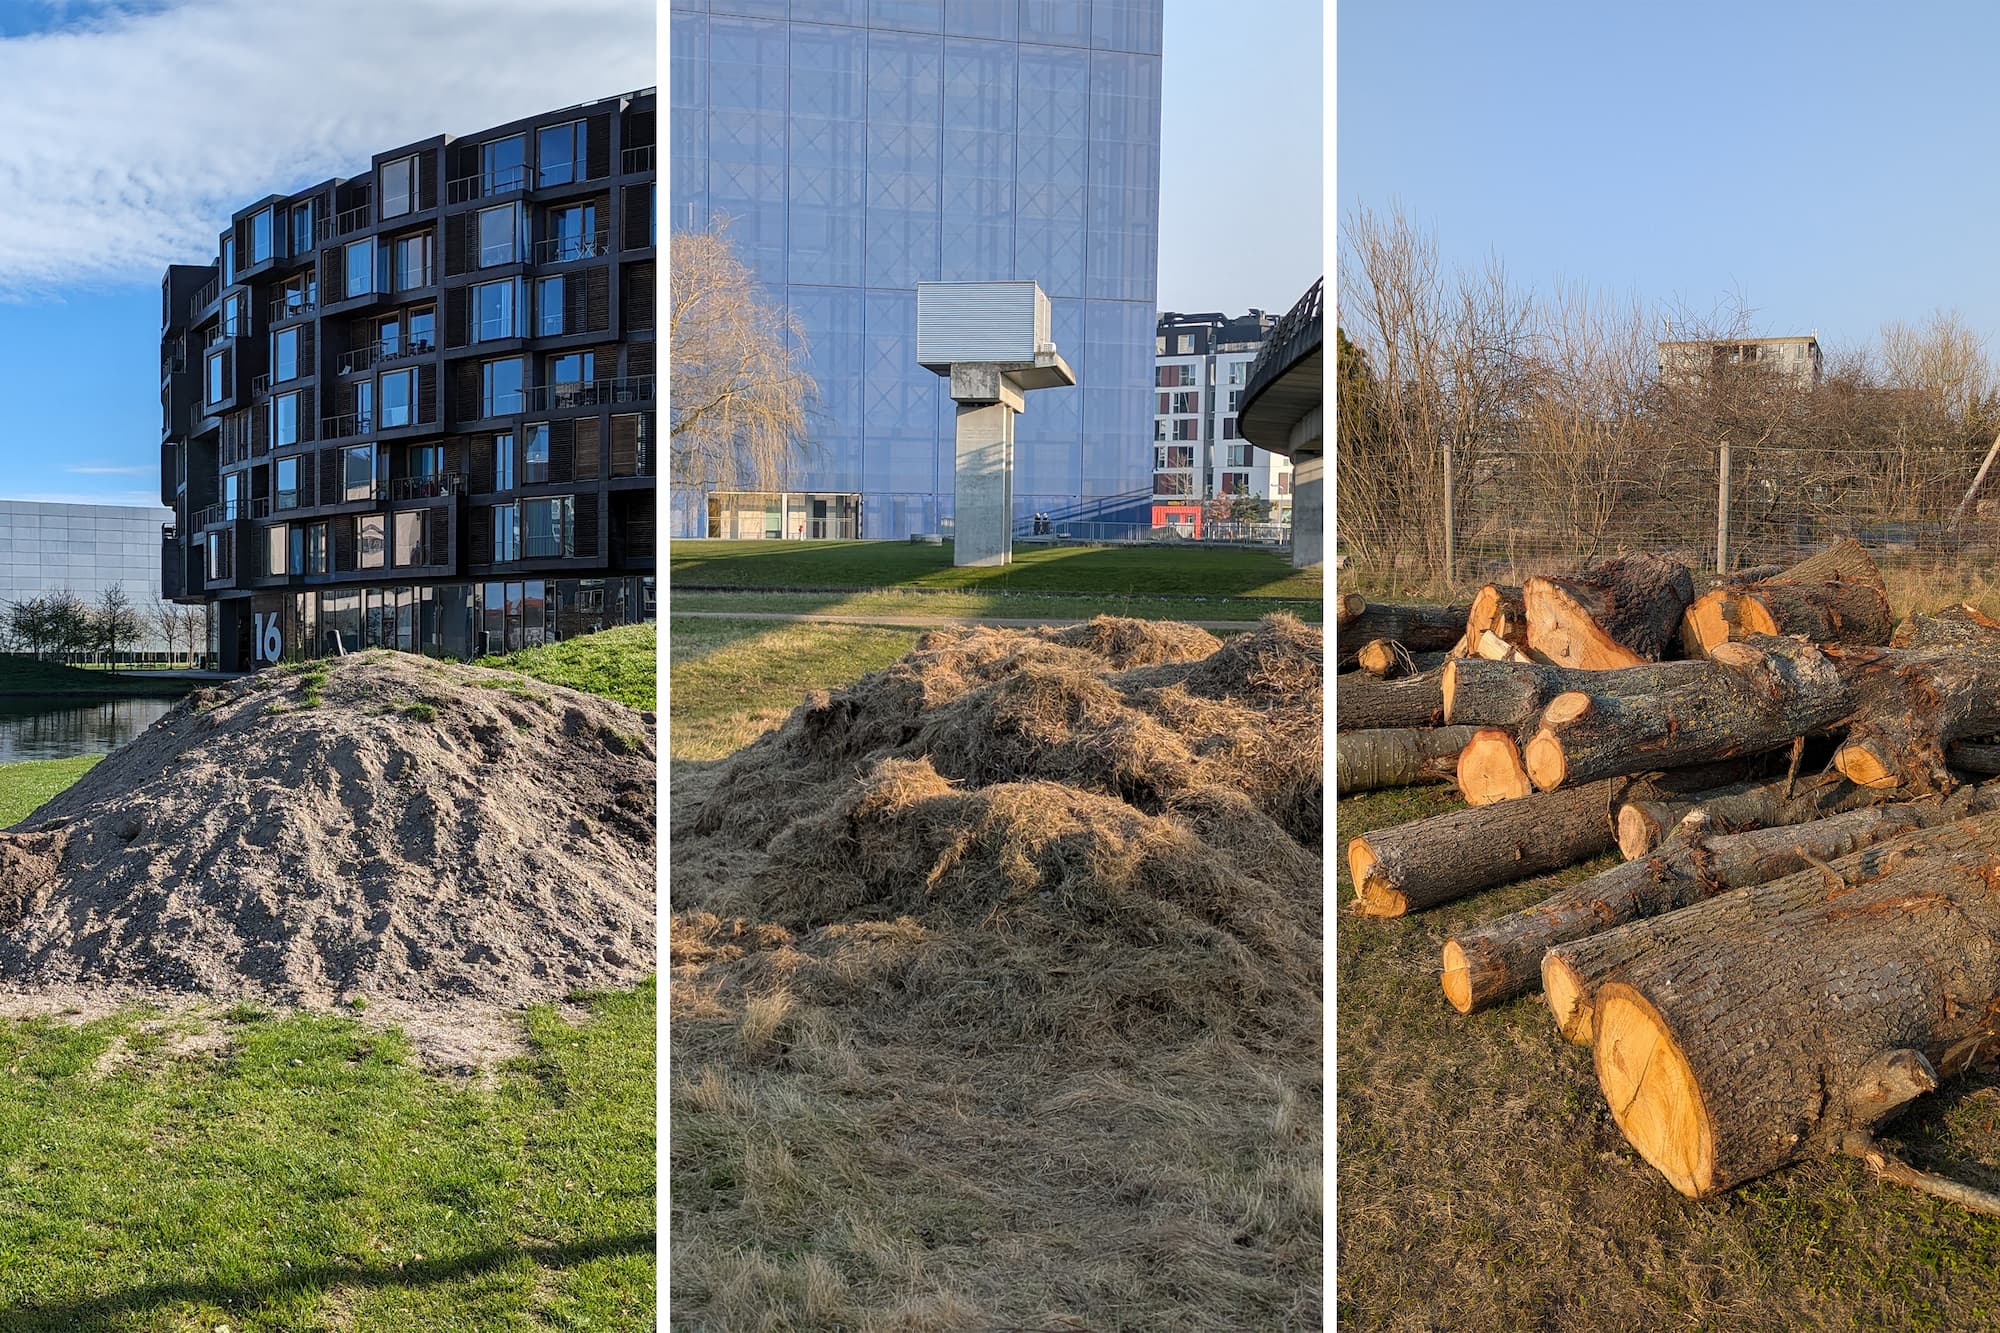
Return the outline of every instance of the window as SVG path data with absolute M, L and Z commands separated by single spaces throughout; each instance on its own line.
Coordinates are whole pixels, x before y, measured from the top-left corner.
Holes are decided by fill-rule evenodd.
M 211 353 L 207 359 L 207 403 L 212 406 L 222 403 L 227 399 L 228 358 L 229 352 L 226 348 Z
M 428 351 L 435 347 L 434 307 L 426 306 L 408 311 L 408 345 L 412 351 Z
M 385 566 L 387 553 L 386 526 L 385 517 L 380 514 L 361 515 L 356 522 L 357 550 L 357 567 L 363 569 L 380 569 Z
M 1226 462 L 1229 467 L 1247 467 L 1252 465 L 1252 447 L 1247 445 L 1232 445 L 1226 451 Z
M 1239 409 L 1243 390 L 1237 389 L 1230 392 L 1228 400 L 1228 407 L 1229 411 L 1234 412 Z
M 1169 468 L 1185 469 L 1194 467 L 1194 448 L 1188 445 L 1169 446 L 1165 451 L 1167 460 L 1165 465 Z
M 289 572 L 288 556 L 290 549 L 290 525 L 278 524 L 266 529 L 266 573 L 273 576 L 283 576 Z
M 482 415 L 488 417 L 508 415 L 522 411 L 524 405 L 523 386 L 523 363 L 519 357 L 485 362 L 482 366 Z
M 1154 441 L 1164 441 L 1167 437 L 1167 421 L 1163 418 L 1156 418 Z
M 1159 472 L 1154 475 L 1154 493 L 1158 495 L 1179 496 L 1191 495 L 1193 491 L 1193 478 L 1185 474 L 1170 472 Z
M 271 401 L 270 420 L 271 445 L 275 448 L 298 443 L 298 409 L 299 395 L 295 393 L 275 395 Z
M 416 234 L 399 238 L 394 243 L 394 288 L 400 292 L 430 286 L 433 281 L 433 266 L 432 235 L 428 230 Z
M 226 552 L 223 545 L 223 534 L 216 532 L 212 532 L 207 535 L 206 548 L 206 577 L 209 582 L 217 582 L 228 577 Z
M 480 210 L 477 215 L 479 266 L 486 267 L 518 261 L 519 208 L 514 203 Z
M 1191 441 L 1199 439 L 1199 419 L 1186 418 L 1172 421 L 1172 439 L 1178 441 Z
M 287 315 L 317 304 L 317 280 L 316 269 L 310 268 L 303 273 L 289 278 L 281 285 L 280 294 L 284 310 Z
M 550 431 L 547 422 L 526 426 L 523 451 L 522 479 L 524 484 L 533 485 L 549 482 L 549 443 Z
M 436 478 L 442 476 L 444 469 L 444 449 L 442 445 L 417 445 L 409 449 L 410 475 L 417 478 Z
M 234 240 L 233 235 L 223 239 L 221 249 L 221 255 L 224 285 L 233 284 L 235 275 L 235 253 Z
M 287 381 L 298 377 L 298 328 L 294 326 L 271 334 L 271 357 L 272 361 L 271 380 L 275 382 Z
M 1177 345 L 1177 354 L 1184 355 L 1192 354 L 1194 350 L 1193 346 L 1194 340 L 1192 334 L 1183 334 L 1178 336 Z
M 327 525 L 323 523 L 308 525 L 305 529 L 304 555 L 301 572 L 308 574 L 325 574 L 328 568 L 327 549 Z
M 482 146 L 482 195 L 521 188 L 525 185 L 525 136 L 514 136 L 503 140 L 488 143 Z
M 274 209 L 266 208 L 253 215 L 250 232 L 251 248 L 250 261 L 253 266 L 272 259 L 274 251 Z
M 402 323 L 400 315 L 391 315 L 380 320 L 377 327 L 379 355 L 385 358 L 400 355 L 403 349 L 402 334 Z
M 425 510 L 397 512 L 393 517 L 392 562 L 399 567 L 424 565 Z
M 517 280 L 508 280 L 474 285 L 471 290 L 471 342 L 476 343 L 520 336 L 516 318 L 516 300 Z
M 515 486 L 515 436 L 510 432 L 498 434 L 494 438 L 495 480 L 494 489 L 501 492 L 513 490 Z
M 584 204 L 552 210 L 548 218 L 549 262 L 563 262 L 590 257 L 598 253 L 596 210 L 595 204 Z
M 412 369 L 383 373 L 379 378 L 380 411 L 379 424 L 383 429 L 413 425 L 413 382 L 415 373 Z
M 1154 453 L 1154 467 L 1156 471 L 1165 468 L 1165 450 L 1160 448 L 1155 448 Z
M 1201 412 L 1200 397 L 1199 391 L 1178 392 L 1170 396 L 1173 398 L 1172 411 L 1179 414 L 1192 414 Z
M 1157 414 L 1163 416 L 1168 414 L 1171 410 L 1171 394 L 1162 393 L 1157 395 Z
M 371 293 L 375 290 L 375 254 L 373 237 L 348 244 L 345 248 L 345 296 L 350 297 Z
M 521 552 L 528 557 L 565 558 L 573 555 L 573 530 L 572 497 L 565 496 L 524 501 L 521 505 Z
M 280 510 L 289 510 L 299 506 L 299 493 L 300 458 L 295 455 L 277 459 L 275 466 L 275 485 L 274 508 Z
M 1249 362 L 1245 361 L 1235 361 L 1229 364 L 1227 374 L 1227 382 L 1231 385 L 1244 385 Z
M 561 407 L 582 405 L 588 401 L 587 390 L 594 380 L 594 353 L 586 351 L 558 354 L 548 358 L 546 382 L 555 389 L 552 406 Z
M 412 211 L 415 158 L 411 156 L 382 164 L 379 172 L 381 208 L 380 217 L 386 219 L 404 215 Z
M 315 248 L 314 225 L 314 206 L 310 199 L 293 204 L 289 214 L 290 232 L 290 254 L 295 257 L 311 253 Z
M 1237 427 L 1237 418 L 1233 416 L 1225 416 L 1222 423 L 1221 438 L 1226 440 L 1239 438 Z
M 368 444 L 341 449 L 342 500 L 351 502 L 369 500 L 373 497 L 376 463 L 376 446 Z
M 583 178 L 585 160 L 584 121 L 543 128 L 538 133 L 537 157 L 539 166 L 538 185 L 547 186 L 569 183 Z
M 234 291 L 223 300 L 221 319 L 221 330 L 224 336 L 238 336 L 248 332 L 248 322 L 245 316 L 247 297 L 245 293 Z
M 1156 337 L 1156 355 L 1165 355 L 1167 340 L 1163 334 Z
M 1277 494 L 1283 496 L 1291 494 L 1292 473 L 1288 472 L 1280 472 L 1276 478 L 1276 486 Z
M 375 381 L 363 379 L 355 384 L 355 425 L 352 433 L 357 434 L 369 433 L 375 429 Z
M 1163 366 L 1156 367 L 1156 387 L 1165 387 L 1178 384 L 1177 366 Z
M 1241 472 L 1224 472 L 1221 476 L 1220 493 L 1224 495 L 1240 495 L 1249 493 L 1249 474 Z
M 517 506 L 513 504 L 504 504 L 493 507 L 493 559 L 496 563 L 512 561 L 519 558 L 519 535 L 517 525 Z
M 564 333 L 564 278 L 559 275 L 538 279 L 536 293 L 535 330 L 536 336 L 555 336 Z

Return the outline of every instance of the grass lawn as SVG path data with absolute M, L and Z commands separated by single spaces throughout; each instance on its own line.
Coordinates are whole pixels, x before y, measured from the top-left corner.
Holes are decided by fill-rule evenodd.
M 1164 596 L 1269 598 L 1317 601 L 1323 594 L 1320 569 L 1294 570 L 1286 553 L 1252 549 L 1181 547 L 1017 547 L 1011 566 L 954 568 L 951 547 L 918 546 L 903 542 L 808 542 L 683 540 L 670 544 L 671 583 L 715 588 L 906 589 L 995 593 L 1080 593 L 1132 597 Z
M 2000 1223 L 1871 1179 L 1859 1163 L 1827 1160 L 1786 1170 L 1710 1201 L 1685 1200 L 1629 1148 L 1612 1119 L 1593 1075 L 1591 1051 L 1560 1039 L 1538 994 L 1466 1018 L 1451 1008 L 1439 990 L 1440 948 L 1453 932 L 1523 907 L 1615 860 L 1615 854 L 1589 866 L 1498 889 L 1401 919 L 1367 920 L 1344 911 L 1354 889 L 1338 856 L 1338 1307 L 1342 1322 L 1368 1329 L 1572 1330 L 1697 1328 L 1970 1330 L 2000 1328 Z M 1961 1077 L 1892 1125 L 1885 1137 L 1918 1164 L 2000 1187 L 2000 1074 Z M 1368 831 L 1458 806 L 1449 786 L 1370 793 L 1338 802 L 1339 844 Z
M 548 645 L 522 650 L 508 655 L 478 658 L 473 665 L 515 671 L 541 680 L 616 700 L 643 711 L 657 710 L 657 632 L 652 623 L 618 627 Z
M 0 830 L 18 822 L 78 780 L 101 759 L 102 755 L 85 755 L 61 759 L 20 762 L 0 765 Z
M 0 695 L 124 694 L 173 695 L 184 693 L 193 686 L 191 681 L 159 680 L 151 669 L 115 673 L 102 668 L 80 668 L 13 655 L 0 655 Z
M 1323 602 L 1259 597 L 1129 597 L 1119 594 L 1040 593 L 979 590 L 930 592 L 910 589 L 883 589 L 840 593 L 788 593 L 745 590 L 726 592 L 676 592 L 671 597 L 671 611 L 747 611 L 788 614 L 807 613 L 852 616 L 924 616 L 928 617 L 1085 619 L 1101 614 L 1139 618 L 1253 623 L 1265 615 L 1284 610 L 1312 624 L 1322 621 Z
M 669 649 L 673 663 L 669 718 L 669 757 L 678 762 L 722 759 L 782 722 L 808 691 L 848 683 L 869 671 L 885 667 L 910 651 L 924 630 L 809 624 L 781 625 L 752 621 L 671 619 Z

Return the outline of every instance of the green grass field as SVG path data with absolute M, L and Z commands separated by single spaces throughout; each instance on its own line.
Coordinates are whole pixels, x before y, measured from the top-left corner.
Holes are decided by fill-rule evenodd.
M 80 668 L 13 655 L 0 655 L 0 695 L 103 695 L 138 694 L 158 696 L 184 693 L 193 686 L 189 681 L 160 680 L 152 669 L 114 672 L 100 668 Z
M 655 1268 L 655 985 L 582 999 L 589 1014 L 574 1024 L 544 1006 L 521 1017 L 528 1054 L 476 1078 L 425 1073 L 402 1034 L 352 1018 L 254 1009 L 126 1010 L 109 1017 L 0 1021 L 0 1329 L 191 1333 L 474 1331 L 548 1329 L 617 1333 L 653 1327 Z M 650 707 L 655 635 L 646 625 L 509 658 L 507 667 Z M 17 819 L 88 770 L 90 758 L 0 766 L 0 827 Z
M 513 671 L 541 680 L 616 700 L 643 711 L 657 710 L 657 626 L 642 624 L 618 627 L 507 655 L 475 659 L 474 665 Z

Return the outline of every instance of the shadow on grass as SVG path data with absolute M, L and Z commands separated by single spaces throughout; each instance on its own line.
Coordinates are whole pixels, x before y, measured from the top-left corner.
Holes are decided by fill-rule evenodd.
M 395 1267 L 332 1263 L 292 1269 L 269 1281 L 237 1284 L 184 1280 L 154 1282 L 125 1291 L 55 1303 L 24 1303 L 0 1309 L 0 1327 L 15 1333 L 52 1333 L 56 1330 L 109 1327 L 117 1319 L 185 1301 L 230 1310 L 242 1310 L 282 1294 L 329 1290 L 344 1287 L 378 1288 L 413 1287 L 446 1282 L 504 1269 L 524 1257 L 542 1268 L 569 1268 L 598 1259 L 656 1253 L 656 1232 L 648 1232 L 561 1245 L 498 1246 L 451 1258 L 428 1259 Z

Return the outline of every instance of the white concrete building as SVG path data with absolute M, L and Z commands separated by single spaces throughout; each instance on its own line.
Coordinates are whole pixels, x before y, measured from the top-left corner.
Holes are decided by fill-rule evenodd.
M 92 607 L 110 585 L 121 585 L 143 627 L 140 639 L 129 646 L 134 652 L 165 651 L 167 646 L 152 622 L 154 608 L 161 604 L 162 526 L 173 522 L 173 512 L 163 507 L 77 504 L 0 500 L 0 613 L 13 604 L 67 589 Z
M 1823 354 L 1815 334 L 1776 337 L 1709 340 L 1660 341 L 1657 345 L 1659 373 L 1666 382 L 1689 382 L 1728 367 L 1750 366 L 1760 367 L 1791 382 L 1796 388 L 1807 389 L 1819 386 L 1823 373 Z
M 1156 526 L 1167 508 L 1237 495 L 1259 496 L 1273 501 L 1272 519 L 1283 522 L 1291 507 L 1291 460 L 1253 446 L 1241 437 L 1236 420 L 1246 376 L 1273 318 L 1254 308 L 1248 315 L 1230 318 L 1217 313 L 1192 314 L 1161 313 L 1156 339 L 1156 402 L 1154 452 L 1154 501 Z

